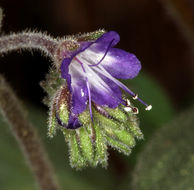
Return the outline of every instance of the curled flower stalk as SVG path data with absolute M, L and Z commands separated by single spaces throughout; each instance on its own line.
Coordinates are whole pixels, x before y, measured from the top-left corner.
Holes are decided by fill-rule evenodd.
M 69 146 L 71 166 L 78 169 L 88 165 L 95 166 L 99 163 L 106 167 L 107 163 L 107 146 L 109 145 L 121 152 L 128 155 L 135 144 L 135 138 L 142 139 L 143 135 L 140 130 L 136 116 L 138 112 L 138 108 L 132 106 L 130 100 L 124 97 L 121 92 L 121 88 L 134 99 L 136 99 L 146 106 L 145 110 L 150 110 L 151 106 L 146 103 L 117 79 L 131 79 L 137 76 L 141 68 L 140 62 L 135 55 L 113 47 L 119 42 L 120 38 L 118 34 L 113 31 L 107 32 L 100 30 L 96 32 L 74 37 L 72 41 L 67 40 L 61 43 L 60 48 L 56 51 L 59 58 L 56 60 L 61 60 L 61 63 L 51 70 L 46 80 L 41 84 L 48 94 L 48 98 L 44 100 L 50 107 L 49 131 L 48 134 L 52 138 L 55 134 L 57 129 L 61 129 Z
M 53 38 L 45 33 L 37 32 L 29 32 L 23 31 L 25 32 L 18 33 L 14 33 L 10 35 L 1 36 L 0 41 L 0 54 L 4 54 L 9 52 L 11 51 L 22 50 L 26 49 L 29 50 L 33 50 L 35 49 L 40 51 L 45 54 L 44 55 L 49 57 L 53 60 L 55 59 L 54 56 L 55 49 L 56 49 L 58 44 L 57 40 Z

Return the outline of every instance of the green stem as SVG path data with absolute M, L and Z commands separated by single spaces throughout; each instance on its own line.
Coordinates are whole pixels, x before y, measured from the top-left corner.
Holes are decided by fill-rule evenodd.
M 4 117 L 9 124 L 11 131 L 15 136 L 19 144 L 19 145 L 27 159 L 29 165 L 41 190 L 59 190 L 59 188 L 54 175 L 49 161 L 46 153 L 41 142 L 40 138 L 35 130 L 35 128 L 29 121 L 24 110 L 23 109 L 13 91 L 0 74 L 0 109 L 2 112 Z

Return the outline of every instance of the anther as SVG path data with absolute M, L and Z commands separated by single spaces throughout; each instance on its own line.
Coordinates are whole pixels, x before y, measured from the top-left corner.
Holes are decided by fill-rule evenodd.
M 126 103 L 126 107 L 124 107 L 124 110 L 127 112 L 131 112 L 135 114 L 138 114 L 139 112 L 138 108 L 136 107 L 132 107 L 130 102 L 127 98 Z
M 133 97 L 134 100 L 138 99 L 138 94 L 134 94 L 136 95 L 134 96 Z
M 123 109 L 127 112 L 131 112 L 132 110 L 132 108 L 130 107 L 126 107 Z
M 147 111 L 151 110 L 152 109 L 152 105 L 148 105 L 145 109 Z
M 132 110 L 134 114 L 138 114 L 139 112 L 138 108 L 134 107 L 133 106 Z
M 130 102 L 128 98 L 126 101 L 126 105 L 129 106 L 132 104 Z

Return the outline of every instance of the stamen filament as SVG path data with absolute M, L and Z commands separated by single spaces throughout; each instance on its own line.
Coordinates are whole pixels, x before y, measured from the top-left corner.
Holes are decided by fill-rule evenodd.
M 113 77 L 101 66 L 97 67 L 95 67 L 95 70 L 111 80 L 121 88 L 134 98 L 136 99 L 144 105 L 146 106 L 146 109 L 149 105 L 142 100 L 143 99 L 138 98 L 137 94 L 136 94 L 133 92 L 126 86 L 118 80 Z M 148 110 L 147 108 L 146 110 Z
M 86 73 L 84 66 L 83 68 L 83 63 L 76 57 L 73 58 L 81 65 L 81 66 L 84 72 Z
M 88 92 L 89 104 L 90 116 L 93 123 L 92 107 L 91 102 L 91 94 L 89 85 L 88 78 L 86 78 L 86 84 Z
M 88 65 L 92 67 L 94 66 L 97 66 L 103 61 L 107 54 L 112 44 L 115 39 L 113 39 L 109 44 L 107 48 L 105 53 L 99 62 L 96 64 Z

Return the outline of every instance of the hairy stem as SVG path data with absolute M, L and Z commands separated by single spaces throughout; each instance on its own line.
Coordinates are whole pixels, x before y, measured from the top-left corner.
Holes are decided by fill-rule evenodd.
M 55 39 L 43 33 L 33 32 L 20 32 L 22 33 L 13 34 L 2 36 L 0 38 L 0 54 L 15 50 L 27 49 L 31 50 L 32 49 L 36 49 L 40 50 L 48 56 L 54 59 L 54 54 L 56 49 L 58 45 L 58 41 Z
M 15 136 L 23 152 L 27 159 L 29 165 L 41 190 L 59 190 L 59 188 L 54 175 L 45 151 L 38 135 L 35 130 L 34 126 L 30 123 L 23 109 L 14 93 L 10 87 L 6 82 L 0 74 L 0 109 L 2 112 L 10 127 L 12 132 Z

